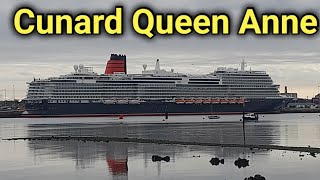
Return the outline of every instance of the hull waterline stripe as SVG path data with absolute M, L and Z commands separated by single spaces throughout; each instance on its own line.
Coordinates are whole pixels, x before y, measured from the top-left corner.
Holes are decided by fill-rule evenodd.
M 139 113 L 135 114 L 74 114 L 56 115 L 39 115 L 35 114 L 25 115 L 27 114 L 21 115 L 21 117 L 26 118 L 32 118 L 51 117 L 62 117 L 60 118 L 67 117 L 117 117 L 121 115 L 124 116 L 163 116 L 166 114 L 164 113 Z M 239 115 L 243 113 L 241 112 L 215 112 L 213 113 L 169 113 L 168 112 L 169 116 L 177 116 L 196 115 Z M 276 111 L 273 111 L 271 112 L 256 112 L 254 113 L 263 114 L 276 114 L 280 112 Z

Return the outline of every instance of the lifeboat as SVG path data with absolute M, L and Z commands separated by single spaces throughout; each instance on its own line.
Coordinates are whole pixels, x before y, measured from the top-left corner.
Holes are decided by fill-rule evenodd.
M 185 102 L 187 104 L 192 104 L 196 101 L 193 99 L 186 99 Z
M 206 104 L 210 104 L 211 103 L 211 99 L 206 99 L 202 101 L 204 102 L 202 103 Z
M 241 104 L 245 103 L 245 100 L 244 99 L 240 99 L 236 102 L 239 104 Z
M 129 104 L 140 104 L 140 100 L 136 99 L 137 100 L 129 100 Z
M 228 99 L 221 99 L 220 103 L 222 104 L 226 104 L 230 102 L 229 101 Z
M 117 104 L 128 104 L 130 102 L 127 100 L 119 100 L 118 99 Z
M 193 102 L 196 104 L 200 104 L 204 101 L 201 99 L 197 99 Z
M 103 104 L 115 104 L 116 101 L 114 100 L 103 100 Z
M 185 102 L 185 100 L 183 99 L 177 99 L 175 100 L 176 104 L 184 104 Z
M 235 104 L 239 101 L 236 99 L 230 99 L 229 102 L 231 104 Z
M 212 99 L 212 103 L 215 104 L 216 104 L 220 103 L 220 99 Z

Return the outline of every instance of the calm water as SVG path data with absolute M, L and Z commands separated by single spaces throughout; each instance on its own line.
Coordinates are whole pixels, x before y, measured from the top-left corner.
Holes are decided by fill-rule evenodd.
M 240 180 L 256 174 L 261 174 L 268 179 L 281 180 L 303 179 L 318 180 L 320 175 L 320 156 L 315 158 L 303 153 L 304 157 L 299 157 L 300 153 L 279 151 L 251 150 L 243 148 L 229 148 L 190 146 L 125 143 L 112 142 L 104 143 L 69 141 L 2 141 L 0 143 L 0 180 L 15 180 L 22 179 L 26 180 L 87 179 L 95 180 L 102 179 L 130 179 L 134 180 L 147 179 L 224 179 Z M 242 125 L 239 121 L 240 116 L 223 116 L 218 120 L 209 120 L 204 116 L 182 116 L 170 117 L 168 121 L 162 122 L 163 117 L 127 117 L 121 122 L 115 118 L 85 118 L 33 119 L 0 119 L 0 138 L 29 137 L 46 135 L 77 136 L 98 136 L 131 137 L 199 142 L 232 143 L 243 143 Z M 320 147 L 320 114 L 282 114 L 280 115 L 260 115 L 260 123 L 246 123 L 246 144 L 268 144 L 292 146 L 305 146 Z M 240 169 L 234 165 L 234 161 L 239 157 L 248 159 L 250 166 Z M 170 156 L 170 162 L 152 162 L 151 155 Z M 209 162 L 212 157 L 225 158 L 225 163 L 218 166 L 213 166 Z

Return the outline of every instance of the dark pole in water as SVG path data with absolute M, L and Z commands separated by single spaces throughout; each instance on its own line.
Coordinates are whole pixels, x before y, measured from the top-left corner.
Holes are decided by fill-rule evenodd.
M 168 117 L 168 106 L 166 104 L 165 109 L 165 118 L 167 121 Z
M 6 89 L 4 89 L 4 104 L 5 108 L 7 105 L 6 100 L 7 102 L 6 97 Z
M 245 135 L 245 118 L 244 120 L 245 112 L 245 100 L 243 103 L 243 108 L 242 121 L 243 135 L 244 141 L 243 139 L 244 145 L 246 144 Z

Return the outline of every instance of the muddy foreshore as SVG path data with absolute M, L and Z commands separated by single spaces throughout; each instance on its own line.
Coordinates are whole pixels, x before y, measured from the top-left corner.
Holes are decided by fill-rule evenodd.
M 239 144 L 221 144 L 217 143 L 195 142 L 173 141 L 168 140 L 152 139 L 129 138 L 111 137 L 96 137 L 72 136 L 42 136 L 40 137 L 30 137 L 18 138 L 14 138 L 2 139 L 5 140 L 9 141 L 24 140 L 28 140 L 33 141 L 31 140 L 50 141 L 59 141 L 74 140 L 86 142 L 86 141 L 95 142 L 104 142 L 108 143 L 109 141 L 116 142 L 125 142 L 138 143 L 159 144 L 182 145 L 190 145 L 205 146 L 228 147 L 233 147 L 237 148 L 241 147 L 243 148 L 271 150 L 280 150 L 300 152 L 305 152 L 309 153 L 315 157 L 315 153 L 320 153 L 320 148 L 312 147 L 299 147 L 271 145 L 261 145 Z

